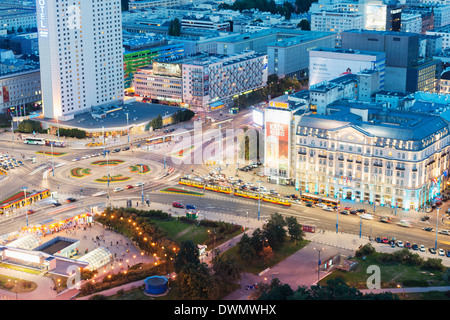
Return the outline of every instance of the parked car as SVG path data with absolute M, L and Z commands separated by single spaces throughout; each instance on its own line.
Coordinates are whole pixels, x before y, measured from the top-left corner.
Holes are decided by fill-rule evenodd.
M 409 241 L 405 241 L 404 246 L 406 248 L 411 249 L 412 246 L 410 242 Z
M 400 240 L 399 239 L 396 243 L 396 244 L 399 248 L 403 248 L 404 246 L 403 242 Z
M 433 248 L 429 248 L 428 251 L 432 254 L 436 254 L 436 250 Z
M 424 245 L 420 245 L 419 249 L 421 252 L 425 252 L 426 250 Z
M 195 205 L 190 204 L 186 204 L 186 209 L 193 210 L 197 209 Z
M 446 256 L 449 257 L 450 257 L 450 250 L 447 250 L 446 252 Z
M 173 202 L 173 207 L 180 208 L 184 208 L 184 205 L 182 203 L 178 202 Z
M 384 237 L 381 239 L 382 243 L 386 244 L 390 242 L 388 238 L 386 237 Z
M 419 251 L 419 246 L 417 244 L 413 244 L 411 247 L 412 249 L 417 251 L 418 249 Z
M 441 256 L 445 256 L 445 251 L 443 249 L 439 249 L 438 252 L 439 255 Z

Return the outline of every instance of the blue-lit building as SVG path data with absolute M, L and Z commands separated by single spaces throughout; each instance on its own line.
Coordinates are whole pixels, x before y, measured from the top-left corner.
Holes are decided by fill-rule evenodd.
M 340 100 L 329 104 L 324 115 L 300 112 L 294 115 L 293 152 L 296 188 L 303 193 L 314 194 L 332 198 L 343 199 L 408 210 L 415 210 L 432 203 L 443 191 L 448 178 L 450 144 L 449 123 L 440 116 L 417 112 L 387 109 L 381 104 Z

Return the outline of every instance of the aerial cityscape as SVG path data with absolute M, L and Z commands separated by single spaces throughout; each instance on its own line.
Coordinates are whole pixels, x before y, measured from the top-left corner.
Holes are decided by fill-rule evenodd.
M 170 313 L 175 316 L 281 315 L 280 305 L 267 301 L 323 300 L 450 300 L 450 0 L 18 0 L 0 1 L 0 300 L 143 300 L 172 303 Z M 221 302 L 208 308 L 194 304 L 199 301 Z

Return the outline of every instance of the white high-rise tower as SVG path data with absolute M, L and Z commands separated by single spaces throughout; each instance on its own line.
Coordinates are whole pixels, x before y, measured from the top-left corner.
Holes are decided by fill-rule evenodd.
M 120 0 L 37 0 L 37 17 L 43 109 L 45 118 L 69 119 L 71 115 L 89 111 L 92 106 L 100 105 L 122 101 L 124 95 L 121 10 Z

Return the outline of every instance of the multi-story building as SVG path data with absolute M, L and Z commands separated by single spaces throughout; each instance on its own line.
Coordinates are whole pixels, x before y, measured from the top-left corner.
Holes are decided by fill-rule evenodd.
M 36 12 L 34 8 L 20 7 L 22 8 L 0 8 L 0 30 L 5 29 L 10 32 L 16 32 L 20 30 L 20 29 L 24 31 L 34 29 L 36 28 Z
M 335 43 L 334 47 L 341 47 L 341 35 L 343 31 L 354 29 L 364 29 L 364 15 L 358 12 L 336 11 L 322 11 L 322 12 L 311 13 L 311 31 L 336 32 L 335 39 Z
M 294 116 L 293 145 L 291 157 L 295 159 L 295 186 L 303 193 L 309 193 L 384 206 L 406 210 L 416 210 L 431 202 L 444 190 L 449 164 L 450 139 L 448 123 L 443 118 L 422 113 L 391 110 L 387 111 L 380 105 L 345 101 L 341 100 L 331 104 L 326 115 L 316 115 L 305 112 Z
M 189 1 L 183 0 L 132 0 L 128 3 L 128 10 L 133 10 L 157 7 L 163 6 L 168 7 L 178 6 L 186 4 Z
M 209 30 L 226 31 L 230 31 L 230 22 L 226 21 L 228 22 L 213 21 L 209 19 L 205 18 L 201 18 L 187 17 L 189 18 L 185 18 L 181 19 L 181 27 L 184 29 L 192 29 Z
M 180 105 L 183 100 L 183 85 L 181 69 L 181 65 L 177 64 L 169 64 L 162 62 L 153 61 L 152 67 L 138 69 L 134 76 L 133 85 L 136 94 L 151 99 L 153 103 L 172 104 Z
M 450 48 L 450 25 L 445 25 L 447 26 L 440 27 L 430 30 L 425 33 L 428 35 L 434 35 L 442 37 L 442 50 L 444 50 L 448 48 Z
M 24 106 L 30 103 L 35 103 L 41 101 L 41 89 L 39 63 L 30 60 L 16 59 L 11 50 L 0 50 L 0 112 L 17 107 Z
M 253 33 L 247 33 L 225 37 L 217 41 L 217 53 L 222 54 L 234 54 L 239 53 L 245 50 L 251 50 L 268 55 L 268 70 L 269 74 L 276 74 L 279 78 L 288 77 L 295 77 L 300 80 L 308 77 L 309 57 L 309 50 L 319 47 L 334 47 L 334 33 L 327 32 L 281 29 L 274 28 Z
M 420 14 L 412 14 L 402 13 L 401 18 L 401 26 L 400 31 L 402 32 L 421 33 L 422 31 L 422 18 Z
M 194 110 L 209 110 L 214 105 L 225 105 L 231 103 L 232 99 L 241 95 L 263 87 L 267 84 L 267 55 L 257 53 L 251 51 L 239 54 L 231 55 L 198 54 L 183 58 L 162 62 L 154 62 L 151 70 L 139 70 L 135 75 L 134 88 L 137 95 L 149 97 L 156 100 L 179 103 Z M 182 90 L 178 87 L 181 82 Z
M 264 87 L 267 83 L 268 72 L 267 63 L 267 55 L 251 51 L 247 51 L 240 54 L 230 55 L 209 55 L 187 61 L 182 63 L 183 81 L 183 102 L 196 110 L 209 109 L 212 103 L 222 102 L 225 105 L 232 103 L 233 98 L 238 96 Z
M 368 51 L 361 51 L 348 49 L 328 48 L 318 48 L 309 51 L 309 59 L 310 63 L 309 70 L 309 85 L 311 86 L 326 81 L 332 80 L 346 74 L 357 73 L 366 70 L 370 70 L 374 69 L 379 71 L 379 88 L 380 90 L 384 89 L 385 75 L 386 55 L 384 52 Z
M 121 8 L 120 0 L 113 0 L 106 2 L 98 0 L 82 0 L 76 1 L 63 0 L 47 2 L 37 2 L 39 48 L 43 105 L 43 114 L 45 118 L 58 118 L 63 121 L 72 118 L 74 114 L 82 113 L 90 110 L 94 106 L 123 101 L 124 89 Z
M 419 59 L 420 38 L 419 34 L 412 33 L 384 31 L 354 30 L 344 31 L 342 37 L 342 48 L 347 49 L 386 52 L 385 85 L 384 89 L 391 91 L 412 92 L 419 90 L 435 91 L 438 83 L 437 79 L 439 74 L 438 60 Z
M 157 59 L 161 61 L 168 59 L 176 59 L 184 56 L 184 43 L 175 43 L 164 38 L 150 37 L 145 37 L 141 36 L 139 37 L 133 37 L 124 41 L 124 48 L 125 50 L 123 55 L 124 67 L 124 86 L 126 89 L 132 87 L 133 78 L 134 74 L 138 69 L 146 67 L 152 64 L 153 61 Z

